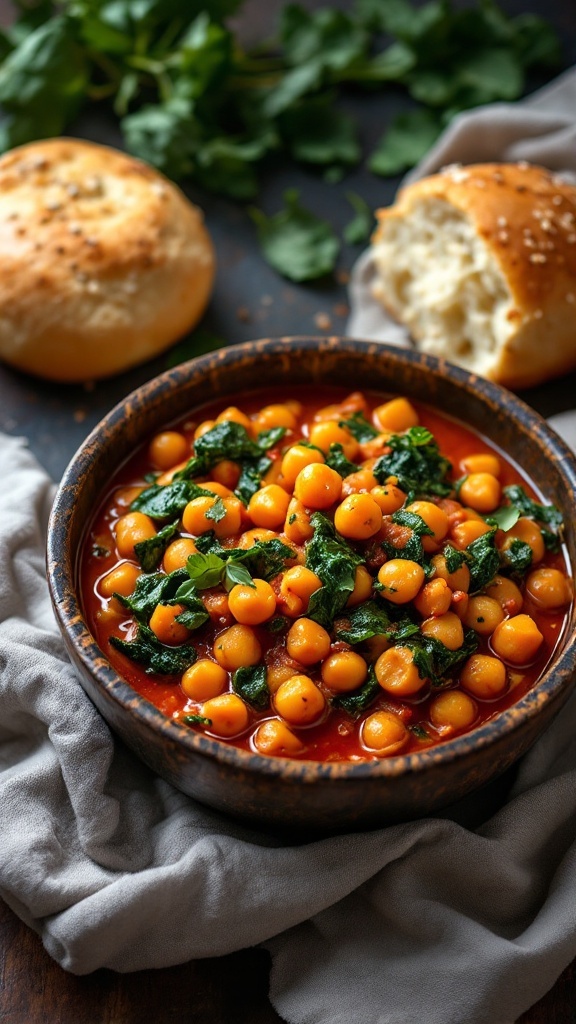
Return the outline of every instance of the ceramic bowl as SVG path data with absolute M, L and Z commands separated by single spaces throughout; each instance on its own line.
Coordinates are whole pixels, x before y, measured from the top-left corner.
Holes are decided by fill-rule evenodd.
M 575 614 L 545 674 L 528 694 L 490 722 L 470 732 L 422 752 L 363 763 L 321 763 L 270 758 L 240 750 L 197 733 L 169 719 L 136 692 L 117 673 L 99 649 L 83 617 L 77 570 L 77 555 L 85 529 L 113 472 L 147 437 L 167 423 L 211 400 L 240 401 L 241 393 L 270 385 L 329 384 L 407 395 L 455 416 L 496 443 L 537 482 L 545 496 L 562 510 L 566 525 L 566 542 L 572 566 L 576 565 L 576 460 L 544 420 L 513 395 L 491 383 L 437 359 L 376 344 L 339 338 L 299 338 L 258 341 L 221 350 L 170 370 L 131 393 L 93 431 L 71 461 L 56 496 L 49 527 L 48 576 L 56 616 L 81 683 L 100 712 L 123 741 L 158 774 L 195 799 L 234 816 L 269 826 L 345 830 L 418 817 L 453 802 L 502 773 L 531 746 L 566 701 L 575 681 Z

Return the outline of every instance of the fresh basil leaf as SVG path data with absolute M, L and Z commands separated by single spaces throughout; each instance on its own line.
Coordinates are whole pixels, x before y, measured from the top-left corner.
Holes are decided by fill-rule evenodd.
M 319 278 L 331 273 L 335 266 L 340 246 L 337 238 L 329 224 L 298 203 L 298 190 L 290 189 L 284 193 L 285 208 L 271 217 L 252 207 L 250 214 L 255 224 L 264 257 L 280 274 L 293 281 L 300 282 Z
M 240 564 L 244 566 L 253 578 L 269 580 L 278 575 L 285 567 L 286 562 L 294 559 L 296 555 L 294 550 L 277 538 L 265 541 L 258 541 L 248 549 L 238 548 L 224 548 L 212 532 L 199 536 L 195 542 L 198 548 L 203 554 L 217 557 L 224 563 L 231 561 L 236 565 Z
M 235 585 L 243 585 L 255 588 L 255 583 L 248 570 L 240 562 L 230 561 L 226 564 L 224 578 L 224 585 L 229 592 Z
M 199 590 L 208 589 L 218 585 L 221 581 L 225 567 L 225 563 L 223 559 L 214 554 L 205 554 L 199 552 L 188 557 L 186 564 L 186 571 L 195 588 Z
M 367 679 L 364 683 L 358 690 L 347 693 L 343 696 L 331 700 L 332 706 L 344 710 L 354 717 L 358 716 L 372 704 L 378 695 L 382 691 L 376 678 L 373 666 L 370 666 Z
M 348 418 L 339 421 L 339 426 L 348 430 L 355 438 L 360 443 L 366 443 L 378 436 L 379 432 L 366 418 L 362 412 L 355 412 Z
M 143 665 L 147 674 L 180 675 L 191 665 L 195 662 L 198 654 L 192 645 L 187 644 L 176 647 L 168 647 L 162 644 L 148 627 L 139 624 L 136 638 L 129 642 L 115 636 L 110 636 L 110 643 L 118 651 L 139 664 Z
M 356 567 L 363 563 L 364 559 L 354 551 L 338 533 L 328 518 L 320 512 L 315 512 L 311 517 L 310 522 L 314 530 L 314 536 L 306 543 L 306 566 L 319 577 L 323 585 L 311 595 L 308 606 L 307 616 L 326 628 L 330 627 L 335 616 L 345 605 L 354 587 Z
M 451 464 L 440 452 L 437 443 L 430 432 L 421 427 L 412 427 L 406 433 L 393 435 L 387 440 L 392 452 L 382 456 L 375 465 L 373 471 L 379 483 L 383 483 L 391 476 L 397 476 L 399 488 L 407 492 L 413 491 L 416 495 L 435 495 L 444 497 L 452 492 L 453 486 L 446 478 L 451 469 Z
M 191 631 L 195 630 L 206 623 L 210 617 L 208 612 L 194 585 L 192 580 L 180 586 L 175 596 L 175 600 L 185 605 L 185 610 L 176 617 L 176 621 L 184 626 Z
M 252 440 L 244 426 L 231 420 L 225 420 L 220 422 L 196 439 L 194 446 L 194 452 L 196 456 L 204 460 L 205 465 L 210 468 L 219 461 L 226 459 L 238 461 L 244 458 L 259 458 L 262 453 L 261 447 Z
M 343 446 L 339 443 L 332 443 L 325 458 L 326 465 L 337 472 L 343 478 L 358 471 L 360 467 L 348 459 L 344 452 Z
M 257 710 L 264 710 L 269 706 L 270 694 L 267 682 L 266 665 L 242 666 L 234 672 L 232 680 L 232 688 L 244 701 Z
M 520 510 L 516 507 L 512 505 L 503 506 L 485 517 L 487 523 L 496 527 L 506 532 L 510 530 L 517 522 L 520 517 Z
M 151 573 L 156 569 L 167 547 L 177 531 L 177 524 L 168 524 L 154 536 L 145 540 L 138 542 L 134 545 L 134 550 L 138 561 L 142 569 L 146 573 Z
M 277 446 L 286 434 L 286 427 L 273 427 L 266 430 L 259 432 L 257 439 L 257 445 L 265 452 Z

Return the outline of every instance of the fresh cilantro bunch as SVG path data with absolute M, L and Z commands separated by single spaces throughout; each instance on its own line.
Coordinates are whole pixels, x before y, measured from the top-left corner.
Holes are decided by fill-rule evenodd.
M 63 132 L 86 101 L 107 100 L 118 115 L 127 148 L 174 178 L 192 177 L 203 187 L 242 200 L 252 199 L 258 192 L 258 170 L 269 153 L 280 152 L 311 166 L 328 169 L 332 176 L 361 161 L 362 151 L 354 121 L 336 102 L 348 87 L 372 89 L 401 85 L 423 106 L 397 120 L 369 161 L 375 174 L 396 174 L 417 160 L 455 113 L 480 103 L 515 99 L 523 92 L 526 70 L 535 66 L 551 67 L 559 61 L 558 39 L 544 20 L 528 13 L 509 19 L 492 0 L 485 0 L 469 9 L 454 11 L 449 0 L 433 0 L 418 8 L 407 0 L 358 0 L 351 14 L 328 7 L 310 12 L 294 2 L 283 8 L 277 38 L 246 54 L 225 20 L 241 6 L 241 0 L 17 0 L 17 23 L 0 36 L 0 103 L 6 116 L 0 134 L 1 149 Z M 365 210 L 356 205 L 356 218 L 349 232 L 354 240 L 371 228 Z

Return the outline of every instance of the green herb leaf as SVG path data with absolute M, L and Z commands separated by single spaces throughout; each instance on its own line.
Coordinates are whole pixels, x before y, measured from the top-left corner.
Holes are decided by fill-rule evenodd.
M 469 559 L 468 564 L 470 571 L 470 592 L 473 593 L 486 587 L 498 572 L 500 565 L 500 558 L 495 546 L 496 528 L 490 532 L 482 535 L 466 547 L 466 553 Z
M 339 421 L 339 425 L 349 431 L 356 439 L 360 443 L 366 443 L 378 436 L 379 432 L 366 418 L 362 412 L 354 412 L 351 417 Z
M 355 212 L 355 216 L 345 227 L 343 231 L 343 236 L 346 242 L 350 244 L 362 244 L 368 241 L 372 232 L 374 225 L 374 215 L 372 210 L 366 201 L 360 196 L 353 192 L 347 192 L 346 197 L 353 208 Z M 362 416 L 361 412 L 353 415 L 356 416 Z M 373 437 L 378 433 L 375 430 Z
M 206 518 L 215 522 L 221 521 L 226 515 L 226 508 L 221 496 L 217 496 L 212 506 L 206 511 L 205 516 Z
M 442 552 L 445 559 L 446 568 L 449 573 L 455 573 L 462 565 L 467 563 L 467 557 L 465 553 L 450 544 L 446 544 Z
M 373 666 L 370 666 L 367 678 L 365 682 L 358 690 L 347 693 L 343 696 L 336 698 L 331 701 L 333 707 L 340 708 L 344 710 L 354 717 L 358 716 L 371 705 L 381 691 L 381 688 L 376 678 Z
M 185 610 L 176 617 L 176 621 L 184 626 L 191 631 L 195 630 L 206 623 L 210 617 L 208 612 L 198 593 L 193 581 L 189 581 L 181 585 L 176 593 L 174 601 L 185 605 Z
M 299 204 L 297 190 L 291 189 L 284 193 L 285 208 L 269 218 L 262 211 L 252 208 L 250 212 L 257 229 L 258 237 L 265 259 L 281 274 L 291 280 L 299 282 L 315 279 L 331 273 L 335 266 L 339 250 L 339 243 L 330 225 Z
M 474 630 L 464 630 L 464 644 L 456 650 L 450 650 L 438 639 L 419 633 L 399 642 L 398 646 L 406 647 L 413 652 L 413 659 L 421 678 L 430 680 L 433 686 L 441 686 L 445 684 L 447 678 L 455 668 L 476 651 L 479 642 Z
M 168 647 L 160 643 L 153 632 L 146 626 L 139 624 L 136 638 L 129 642 L 115 636 L 110 636 L 110 644 L 118 651 L 139 664 L 143 665 L 147 674 L 180 675 L 191 665 L 195 662 L 198 654 L 192 645 L 187 644 L 176 647 Z
M 229 561 L 226 565 L 225 569 L 224 582 L 225 587 L 229 591 L 236 585 L 243 585 L 255 588 L 255 584 L 248 570 L 241 563 L 234 561 Z
M 516 507 L 512 505 L 507 505 L 500 508 L 485 517 L 487 523 L 501 529 L 506 532 L 510 530 L 517 522 L 520 517 L 520 510 Z
M 530 568 L 532 564 L 533 556 L 532 549 L 529 544 L 518 539 L 514 539 L 509 546 L 501 554 L 504 566 L 511 569 L 515 575 L 523 576 Z
M 212 725 L 212 719 L 198 714 L 187 714 L 182 716 L 179 720 L 181 722 L 188 725 L 201 725 L 209 727 Z
M 382 543 L 382 547 L 390 558 L 402 558 L 416 562 L 423 566 L 427 575 L 432 571 L 428 560 L 425 554 L 421 538 L 425 536 L 432 536 L 433 532 L 423 519 L 418 514 L 403 508 L 393 513 L 391 518 L 394 523 L 409 528 L 412 532 L 406 544 L 402 547 L 397 547 L 385 539 Z M 383 592 L 386 597 L 385 588 Z
M 426 109 L 419 109 L 397 116 L 369 159 L 368 166 L 373 173 L 385 177 L 393 176 L 407 170 L 420 160 L 431 147 L 438 137 L 442 129 L 441 121 L 436 113 Z
M 177 524 L 168 524 L 154 536 L 148 539 L 138 542 L 134 546 L 134 550 L 138 561 L 142 569 L 146 573 L 151 573 L 156 569 L 167 547 L 177 531 Z
M 188 480 L 175 477 L 172 482 L 166 485 L 153 484 L 140 493 L 130 505 L 130 511 L 139 511 L 147 515 L 151 518 L 161 520 L 179 518 L 181 513 L 188 503 L 196 497 L 205 496 L 215 497 L 212 493 Z
M 451 469 L 451 463 L 440 453 L 439 448 L 432 434 L 423 427 L 412 427 L 406 433 L 392 435 L 388 440 L 388 444 L 392 451 L 388 454 L 382 456 L 375 465 L 373 471 L 379 483 L 384 483 L 389 476 L 397 476 L 399 488 L 407 492 L 413 491 L 416 495 L 434 495 L 445 497 L 451 493 L 453 486 L 446 478 Z
M 186 571 L 195 588 L 199 590 L 207 589 L 217 586 L 221 581 L 225 568 L 225 563 L 223 559 L 214 554 L 204 554 L 199 552 L 188 557 L 186 564 Z
M 561 512 L 553 505 L 543 505 L 536 502 L 531 499 L 520 485 L 511 485 L 504 488 L 504 492 L 510 503 L 518 509 L 521 515 L 549 525 L 558 528 L 562 525 L 563 521 Z
M 369 600 L 350 609 L 344 618 L 337 620 L 335 624 L 335 634 L 338 640 L 355 645 L 363 642 L 375 636 L 387 635 L 388 628 L 390 624 L 390 617 L 382 604 Z
M 280 573 L 285 567 L 285 563 L 294 559 L 296 555 L 294 550 L 277 538 L 266 541 L 258 541 L 248 549 L 236 548 L 223 548 L 212 532 L 201 535 L 196 540 L 196 545 L 203 554 L 218 557 L 223 563 L 233 561 L 235 565 L 243 565 L 253 578 L 269 580 Z
M 163 573 L 154 573 L 138 577 L 134 592 L 127 597 L 118 594 L 114 595 L 119 602 L 133 613 L 139 622 L 147 624 L 153 612 L 158 604 L 176 603 L 176 594 L 179 588 L 188 578 L 186 569 L 179 569 L 167 575 Z
M 332 443 L 326 456 L 325 461 L 328 466 L 344 477 L 358 471 L 360 467 L 356 464 L 350 461 L 345 455 L 343 447 L 340 443 Z
M 330 94 L 324 96 L 308 98 L 292 105 L 279 117 L 280 132 L 294 158 L 304 163 L 323 166 L 338 165 L 350 166 L 359 163 L 361 152 L 354 122 L 351 117 L 339 110 L 334 104 L 334 97 Z
M 253 666 L 243 666 L 235 671 L 232 680 L 232 688 L 244 701 L 257 710 L 264 710 L 269 706 L 270 694 L 267 683 L 265 664 Z
M 310 596 L 307 616 L 326 628 L 330 627 L 335 616 L 344 606 L 354 587 L 356 567 L 364 562 L 363 557 L 357 554 L 336 531 L 329 519 L 320 512 L 314 512 L 310 520 L 315 535 L 306 543 L 306 566 L 319 577 L 323 585 Z

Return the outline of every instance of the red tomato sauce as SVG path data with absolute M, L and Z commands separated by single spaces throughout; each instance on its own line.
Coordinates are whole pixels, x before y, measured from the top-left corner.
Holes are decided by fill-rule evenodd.
M 127 512 L 132 499 L 147 483 L 144 476 L 154 470 L 149 458 L 149 446 L 144 445 L 117 470 L 86 534 L 79 562 L 85 617 L 101 650 L 122 678 L 166 715 L 177 720 L 184 714 L 199 713 L 199 706 L 185 696 L 177 678 L 150 675 L 110 644 L 111 635 L 130 637 L 134 628 L 132 615 L 111 611 L 109 601 L 99 593 L 99 582 L 121 561 L 115 546 L 114 525 Z M 566 625 L 569 608 L 544 612 L 524 593 L 523 611 L 532 617 L 545 638 L 535 660 L 525 667 L 508 666 L 508 687 L 504 695 L 494 700 L 475 699 L 479 714 L 466 732 L 485 723 L 520 699 L 542 674 L 550 660 Z M 501 485 L 520 484 L 537 502 L 542 500 L 531 483 L 502 452 L 468 427 L 420 403 L 412 402 L 421 424 L 432 432 L 442 452 L 452 463 L 452 480 L 462 477 L 461 460 L 470 453 L 497 454 L 501 467 Z M 357 721 L 343 710 L 332 707 L 318 723 L 294 729 L 303 746 L 298 758 L 319 761 L 371 761 L 383 756 L 362 746 Z M 435 691 L 428 685 L 413 697 L 399 699 L 382 690 L 361 718 L 380 710 L 394 711 L 410 729 L 408 740 L 400 753 L 409 753 L 445 741 L 458 733 L 457 729 L 434 728 L 430 723 L 429 710 Z M 282 448 L 309 434 L 309 422 L 320 408 L 343 401 L 347 393 L 341 388 L 300 387 L 291 392 L 274 388 L 245 396 L 239 403 L 241 410 L 253 417 L 262 406 L 295 398 L 304 405 L 300 428 L 269 453 L 273 459 L 281 458 Z M 223 401 L 197 410 L 168 428 L 183 433 L 192 448 L 194 432 L 199 423 L 215 418 L 227 405 Z M 189 636 L 200 658 L 212 658 L 213 641 L 226 627 L 211 621 Z M 262 713 L 250 710 L 250 726 L 241 734 L 228 739 L 216 738 L 247 750 L 255 750 L 254 735 L 259 722 L 275 717 L 273 706 Z M 254 627 L 265 662 L 270 663 L 285 644 L 285 637 L 278 638 L 263 625 Z M 569 574 L 564 554 L 547 552 L 539 566 L 549 566 Z M 370 411 L 392 396 L 365 392 Z M 490 653 L 489 640 L 479 637 L 478 653 Z M 318 682 L 320 678 L 317 667 L 300 669 Z M 426 737 L 411 728 L 421 725 L 426 729 Z M 227 540 L 225 546 L 238 544 L 238 537 Z M 192 726 L 212 737 L 211 729 Z M 333 650 L 348 646 L 336 644 Z M 456 669 L 454 685 L 459 683 Z

